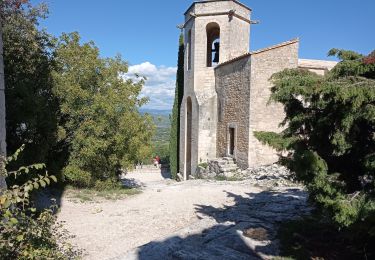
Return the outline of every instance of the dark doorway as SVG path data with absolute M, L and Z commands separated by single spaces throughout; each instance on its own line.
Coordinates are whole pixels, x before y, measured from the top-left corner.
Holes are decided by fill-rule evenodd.
M 185 175 L 186 179 L 189 179 L 189 177 L 191 174 L 191 152 L 192 132 L 192 102 L 190 97 L 187 98 L 186 111 L 186 152 L 185 170 Z
M 229 129 L 229 154 L 230 156 L 234 156 L 235 144 L 235 128 L 231 127 Z

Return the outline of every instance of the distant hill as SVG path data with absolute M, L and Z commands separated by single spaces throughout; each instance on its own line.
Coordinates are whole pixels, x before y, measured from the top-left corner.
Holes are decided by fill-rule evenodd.
M 140 112 L 143 114 L 147 113 L 153 116 L 168 116 L 173 112 L 170 110 L 162 110 L 154 109 L 142 108 L 141 107 Z

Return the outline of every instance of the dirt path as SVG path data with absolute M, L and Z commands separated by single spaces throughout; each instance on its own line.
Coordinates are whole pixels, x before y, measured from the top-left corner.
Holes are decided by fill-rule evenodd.
M 240 198 L 245 198 L 252 194 L 261 194 L 264 190 L 250 186 L 247 182 L 213 182 L 198 180 L 179 183 L 164 178 L 159 174 L 141 173 L 127 175 L 127 178 L 133 178 L 143 183 L 143 193 L 122 200 L 85 203 L 79 203 L 69 200 L 65 195 L 62 199 L 61 210 L 58 216 L 58 220 L 66 222 L 65 226 L 75 237 L 73 243 L 86 251 L 84 259 L 108 259 L 115 258 L 119 259 L 142 258 L 137 248 L 152 241 L 163 241 L 177 234 L 182 237 L 201 232 L 205 229 L 221 222 L 229 222 L 225 219 L 221 220 L 215 215 L 219 212 L 237 207 Z M 151 259 L 154 254 L 152 251 L 150 256 L 143 259 Z M 190 226 L 193 229 L 185 229 Z

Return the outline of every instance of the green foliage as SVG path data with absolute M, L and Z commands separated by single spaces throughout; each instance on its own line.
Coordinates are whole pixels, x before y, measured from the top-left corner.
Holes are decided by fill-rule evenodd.
M 154 157 L 159 156 L 162 164 L 167 164 L 169 163 L 170 155 L 169 146 L 171 145 L 167 142 L 161 141 L 155 141 L 153 145 L 153 158 L 156 158 Z
M 65 180 L 72 184 L 73 186 L 82 188 L 92 186 L 93 181 L 91 176 L 91 172 L 85 171 L 74 165 L 69 165 L 65 167 L 63 172 Z
M 291 146 L 295 140 L 294 138 L 286 138 L 281 135 L 281 134 L 270 132 L 254 132 L 254 136 L 259 140 L 262 142 L 272 146 L 273 147 L 278 150 L 281 151 L 287 150 L 291 148 Z
M 311 193 L 311 198 L 317 205 L 338 227 L 351 229 L 362 235 L 375 235 L 375 203 L 374 199 L 375 185 L 374 175 L 375 171 L 375 96 L 374 61 L 371 56 L 365 57 L 354 52 L 334 49 L 330 51 L 330 55 L 335 55 L 342 60 L 334 69 L 325 76 L 320 76 L 309 71 L 296 69 L 284 71 L 273 75 L 272 79 L 275 85 L 272 90 L 271 100 L 284 104 L 286 116 L 283 124 L 286 128 L 281 134 L 269 133 L 256 133 L 258 139 L 281 151 L 290 150 L 289 156 L 281 157 L 281 161 L 297 174 L 298 179 L 304 182 Z
M 137 110 L 149 100 L 139 97 L 144 83 L 143 79 L 136 83 L 131 80 L 126 80 L 121 76 L 126 73 L 128 68 L 127 63 L 122 60 L 120 56 L 105 59 L 100 57 L 98 48 L 91 42 L 81 44 L 79 33 L 63 34 L 58 42 L 55 55 L 56 69 L 53 73 L 55 87 L 54 92 L 59 98 L 61 112 L 59 137 L 69 148 L 70 154 L 68 163 L 63 172 L 66 179 L 74 185 L 83 187 L 94 186 L 96 180 L 115 179 L 122 168 L 130 168 L 137 162 L 150 153 L 151 139 L 154 129 L 151 117 L 147 115 L 141 115 Z
M 156 127 L 156 132 L 152 139 L 152 143 L 153 143 L 152 147 L 153 149 L 152 154 L 152 158 L 154 158 L 159 155 L 162 164 L 169 164 L 170 154 L 170 133 L 171 127 L 170 116 L 168 115 L 153 114 L 154 120 Z M 150 160 L 151 158 L 145 158 L 147 159 L 143 161 L 146 164 L 154 163 Z
M 69 236 L 67 232 L 61 228 L 61 224 L 55 224 L 56 218 L 53 214 L 53 208 L 44 211 L 38 214 L 31 204 L 29 199 L 31 192 L 45 187 L 51 183 L 57 181 L 56 177 L 45 173 L 29 180 L 21 185 L 14 185 L 9 189 L 1 192 L 0 197 L 0 259 L 71 259 L 78 256 L 77 252 L 65 241 Z M 6 176 L 13 175 L 16 177 L 27 174 L 32 170 L 42 170 L 45 166 L 41 164 L 36 164 L 25 167 L 21 167 L 17 170 L 9 173 L 5 168 L 5 164 L 1 162 L 1 173 Z M 17 158 L 23 147 L 13 156 L 8 158 L 5 162 L 8 163 L 17 159 Z
M 38 19 L 44 18 L 48 12 L 45 5 L 32 6 L 25 4 L 17 6 L 17 2 L 27 2 L 25 1 L 1 1 L 0 7 L 3 24 L 4 57 L 6 94 L 6 107 L 7 145 L 8 153 L 13 153 L 24 143 L 28 144 L 18 161 L 8 167 L 15 168 L 37 161 L 47 163 L 48 169 L 52 168 L 55 163 L 51 155 L 56 144 L 57 120 L 58 107 L 57 100 L 52 92 L 52 81 L 51 72 L 54 66 L 53 50 L 54 39 L 43 30 L 38 29 Z M 23 176 L 19 179 L 22 183 Z M 14 184 L 14 179 L 9 181 Z
M 175 98 L 172 112 L 171 121 L 170 149 L 170 165 L 172 177 L 175 179 L 177 178 L 177 174 L 179 171 L 179 153 L 180 147 L 179 149 L 180 129 L 180 109 L 182 101 L 183 96 L 184 84 L 184 41 L 183 36 L 181 33 L 179 40 L 178 62 L 178 66 L 176 83 Z
M 205 163 L 201 163 L 197 166 L 202 168 L 204 169 L 207 169 L 209 165 L 208 164 L 207 162 L 203 162 Z
M 113 179 L 108 179 L 104 181 L 98 180 L 95 183 L 94 189 L 98 191 L 119 190 L 124 189 L 122 184 L 117 181 L 119 180 Z
M 128 65 L 119 56 L 112 59 L 100 58 L 98 49 L 92 42 L 81 44 L 78 33 L 62 35 L 60 39 L 55 39 L 43 30 L 38 29 L 38 20 L 45 18 L 48 11 L 46 5 L 33 6 L 26 1 L 14 0 L 10 1 L 0 1 L 1 17 L 3 25 L 4 50 L 7 109 L 7 141 L 9 154 L 14 152 L 24 143 L 28 144 L 18 161 L 7 166 L 11 169 L 17 169 L 22 165 L 27 165 L 37 161 L 45 163 L 50 172 L 60 175 L 62 168 L 65 180 L 82 187 L 94 186 L 96 180 L 114 179 L 121 168 L 129 168 L 142 158 L 151 157 L 152 150 L 151 141 L 154 128 L 151 117 L 139 115 L 138 109 L 147 102 L 147 98 L 140 98 L 139 95 L 144 83 L 144 78 L 136 83 L 124 79 L 123 74 L 127 72 Z M 16 180 L 12 175 L 6 180 L 10 184 L 23 183 L 27 178 L 21 175 Z M 37 177 L 36 170 L 31 170 L 31 177 Z
M 278 230 L 277 238 L 280 240 L 280 259 L 360 259 L 373 259 L 375 256 L 375 251 L 373 245 L 375 242 L 374 238 L 368 241 L 368 237 L 361 237 L 353 236 L 353 233 L 349 230 L 338 230 L 328 222 L 321 218 L 321 215 L 313 213 L 311 216 L 307 216 L 303 218 L 282 223 Z

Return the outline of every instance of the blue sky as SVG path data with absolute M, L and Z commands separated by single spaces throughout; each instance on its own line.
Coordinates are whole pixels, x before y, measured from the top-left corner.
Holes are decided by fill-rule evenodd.
M 175 26 L 183 22 L 183 13 L 193 0 L 105 0 L 32 0 L 32 3 L 46 2 L 49 6 L 50 14 L 46 20 L 41 22 L 41 26 L 51 33 L 57 36 L 64 32 L 79 31 L 84 41 L 93 40 L 100 49 L 102 56 L 110 57 L 120 53 L 131 65 L 130 72 L 139 72 L 149 78 L 143 93 L 152 99 L 147 108 L 170 109 L 172 105 L 174 92 L 175 70 L 177 55 L 177 46 L 179 31 Z M 252 19 L 261 21 L 260 25 L 253 25 L 251 33 L 251 51 L 297 37 L 301 39 L 300 52 L 300 58 L 327 59 L 326 54 L 330 48 L 338 48 L 349 49 L 366 54 L 375 49 L 375 0 L 370 0 L 253 0 L 240 1 L 253 9 Z

